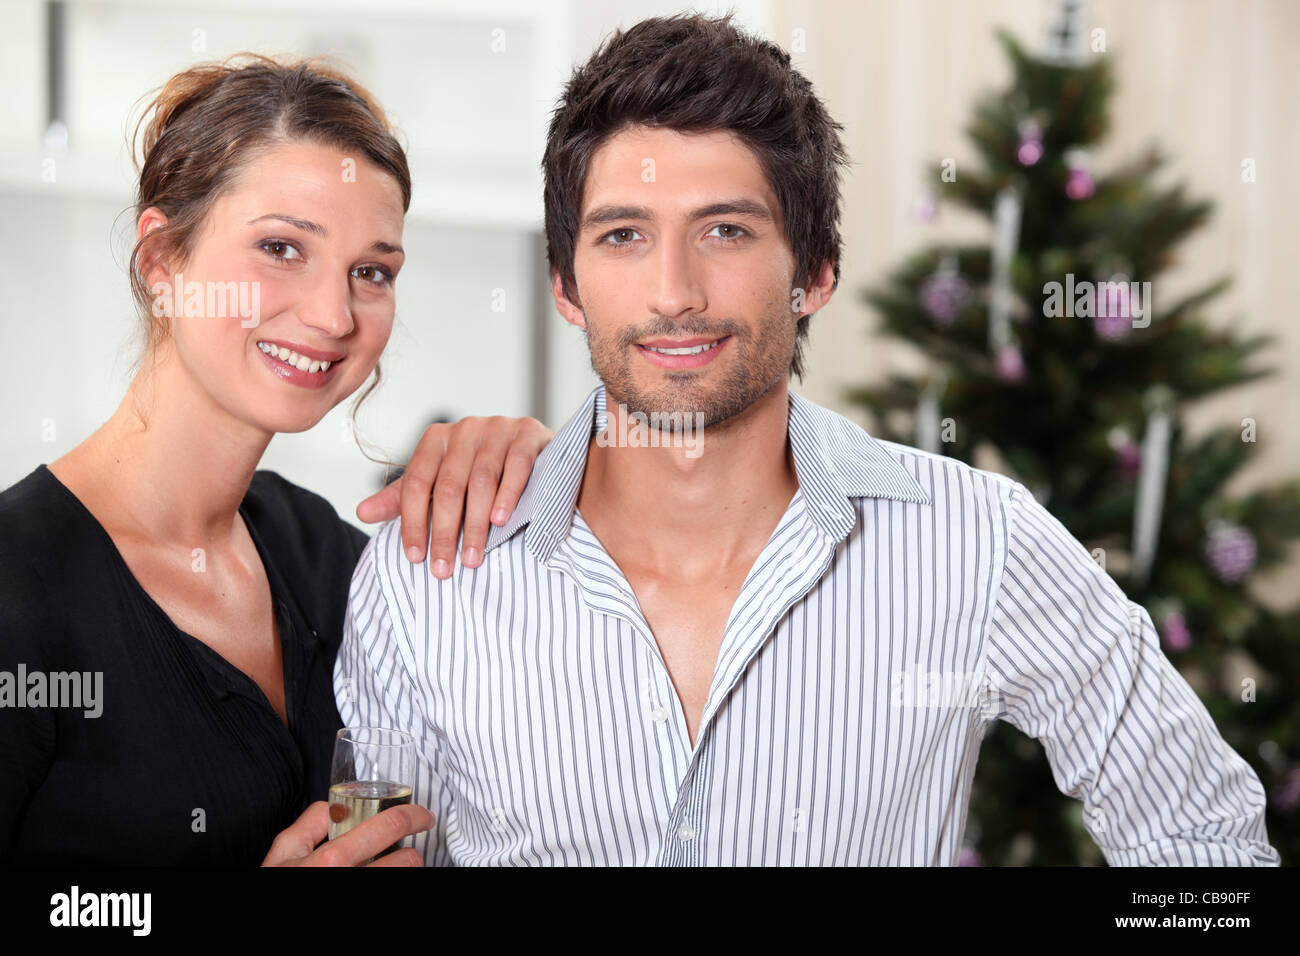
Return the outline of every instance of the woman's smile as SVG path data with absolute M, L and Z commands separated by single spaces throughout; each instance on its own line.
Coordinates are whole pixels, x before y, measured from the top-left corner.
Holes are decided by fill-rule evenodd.
M 303 346 L 291 348 L 287 345 L 263 340 L 256 343 L 263 359 L 270 371 L 283 381 L 310 389 L 320 388 L 332 380 L 334 370 L 343 360 L 342 354 L 309 349 Z

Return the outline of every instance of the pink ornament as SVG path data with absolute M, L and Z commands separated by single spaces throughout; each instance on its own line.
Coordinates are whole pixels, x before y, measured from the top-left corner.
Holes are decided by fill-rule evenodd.
M 1207 562 L 1218 577 L 1227 584 L 1238 583 L 1247 576 L 1254 567 L 1257 555 L 1257 545 L 1254 537 L 1247 528 L 1216 521 L 1211 527 L 1205 545 L 1205 554 Z
M 1141 461 L 1141 449 L 1127 430 L 1121 426 L 1116 426 L 1109 431 L 1107 438 L 1108 443 L 1115 453 L 1118 468 L 1122 476 L 1129 478 L 1135 477 L 1140 471 Z
M 1020 123 L 1018 129 L 1020 138 L 1017 150 L 1017 159 L 1023 166 L 1033 166 L 1042 159 L 1044 152 L 1041 128 L 1033 119 L 1026 119 Z
M 1016 345 L 1010 344 L 1002 347 L 998 352 L 996 359 L 996 368 L 997 376 L 1004 382 L 1013 383 L 1022 381 L 1025 377 L 1026 371 L 1021 351 Z
M 1120 472 L 1126 479 L 1135 477 L 1140 473 L 1141 459 L 1141 448 L 1136 442 L 1130 440 L 1117 451 L 1117 461 Z
M 1192 644 L 1190 631 L 1187 627 L 1184 615 L 1180 612 L 1174 611 L 1166 615 L 1163 622 L 1163 631 L 1162 636 L 1166 647 L 1172 651 L 1179 652 L 1187 650 Z
M 956 271 L 955 265 L 943 264 L 922 282 L 919 291 L 920 299 L 923 307 L 939 326 L 950 326 L 955 320 L 970 294 L 970 286 Z
M 1087 149 L 1076 147 L 1065 150 L 1064 159 L 1068 171 L 1065 189 L 1067 196 L 1073 200 L 1086 199 L 1095 193 L 1095 182 L 1091 172 L 1089 155 Z
M 1088 171 L 1081 169 L 1073 169 L 1068 173 L 1065 187 L 1067 196 L 1074 200 L 1081 200 L 1092 196 L 1095 191 L 1095 181 Z
M 1106 340 L 1115 341 L 1125 338 L 1132 329 L 1132 318 L 1125 314 L 1112 314 L 1108 315 L 1099 313 L 1094 316 L 1094 329 L 1098 337 Z
M 1286 812 L 1293 810 L 1300 802 L 1300 767 L 1293 767 L 1285 776 L 1282 783 L 1274 791 L 1272 795 L 1272 801 L 1279 810 Z
M 912 212 L 913 217 L 916 221 L 927 224 L 933 222 L 937 215 L 937 203 L 933 194 L 928 192 L 918 197 L 913 203 Z
M 1100 338 L 1114 341 L 1125 338 L 1132 330 L 1132 318 L 1129 283 L 1126 276 L 1116 276 L 1112 281 L 1096 283 L 1097 292 L 1094 319 L 1094 330 Z

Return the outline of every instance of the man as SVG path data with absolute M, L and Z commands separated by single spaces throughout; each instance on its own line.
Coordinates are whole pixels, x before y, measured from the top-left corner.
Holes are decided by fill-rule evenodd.
M 403 559 L 397 525 L 383 527 L 358 565 L 335 683 L 344 722 L 403 727 L 419 739 L 414 797 L 435 812 L 438 827 L 415 843 L 429 864 L 952 864 L 958 859 L 979 744 L 990 720 L 1000 717 L 1043 742 L 1061 790 L 1085 802 L 1085 823 L 1111 864 L 1277 864 L 1263 826 L 1264 794 L 1255 773 L 1223 741 L 1200 702 L 1160 651 L 1151 622 L 1018 482 L 872 437 L 845 419 L 787 391 L 810 315 L 827 302 L 838 280 L 840 129 L 782 51 L 715 18 L 650 19 L 612 37 L 570 80 L 550 127 L 544 163 L 546 229 L 556 308 L 586 333 L 600 386 L 540 455 L 516 514 L 490 534 L 482 564 L 439 581 Z

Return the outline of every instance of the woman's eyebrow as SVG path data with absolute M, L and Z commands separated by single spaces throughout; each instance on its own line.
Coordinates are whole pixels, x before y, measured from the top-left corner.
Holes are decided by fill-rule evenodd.
M 283 214 L 273 213 L 261 216 L 249 221 L 249 225 L 266 220 L 280 220 L 312 234 L 327 237 L 327 232 L 324 227 L 316 223 Z M 382 241 L 376 241 L 370 246 L 368 251 L 386 254 L 395 253 L 404 255 L 404 250 L 401 246 Z
M 283 214 L 272 213 L 261 216 L 249 221 L 249 225 L 266 220 L 280 220 L 310 233 L 322 236 L 327 235 L 324 227 L 316 223 Z

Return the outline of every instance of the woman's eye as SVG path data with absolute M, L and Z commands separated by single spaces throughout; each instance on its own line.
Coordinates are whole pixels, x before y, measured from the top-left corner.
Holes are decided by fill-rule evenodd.
M 626 227 L 611 231 L 604 237 L 606 241 L 613 245 L 623 245 L 631 243 L 636 238 L 640 235 L 635 229 Z
M 352 270 L 352 275 L 380 287 L 388 285 L 393 279 L 392 274 L 381 267 L 370 265 L 365 265 Z
M 284 260 L 302 259 L 301 253 L 291 244 L 282 240 L 268 240 L 262 243 L 261 248 L 266 251 L 272 258 Z M 288 254 L 291 249 L 294 255 Z
M 708 234 L 711 235 L 718 234 L 717 237 L 726 240 L 732 240 L 737 239 L 747 234 L 746 230 L 737 225 L 724 223 L 713 227 Z

